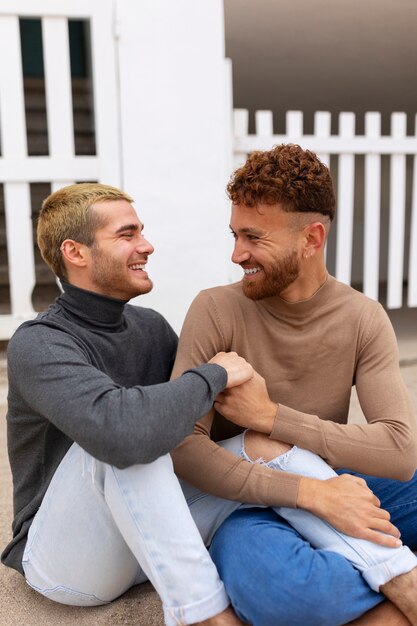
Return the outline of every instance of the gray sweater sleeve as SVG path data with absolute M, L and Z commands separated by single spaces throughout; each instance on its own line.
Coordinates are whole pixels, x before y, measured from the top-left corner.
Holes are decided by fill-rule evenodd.
M 47 420 L 96 458 L 121 468 L 138 463 L 148 463 L 171 450 L 193 431 L 194 423 L 210 409 L 217 394 L 225 388 L 228 373 L 222 367 L 212 364 L 203 365 L 185 372 L 181 377 L 173 381 L 149 386 L 137 386 L 126 388 L 117 384 L 107 375 L 92 365 L 88 357 L 74 339 L 63 333 L 39 327 L 35 337 L 29 332 L 18 332 L 9 346 L 8 356 L 10 385 L 9 396 L 9 421 L 20 422 L 20 426 L 26 426 L 22 421 L 27 420 L 27 428 L 31 423 Z

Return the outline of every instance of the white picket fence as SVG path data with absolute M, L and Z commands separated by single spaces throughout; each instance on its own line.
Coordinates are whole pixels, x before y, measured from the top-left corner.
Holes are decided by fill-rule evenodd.
M 378 300 L 380 276 L 379 270 L 381 194 L 381 155 L 390 155 L 389 235 L 388 247 L 387 307 L 392 309 L 401 307 L 403 303 L 403 289 L 405 240 L 409 235 L 408 280 L 407 303 L 409 307 L 417 307 L 417 116 L 414 136 L 406 136 L 406 113 L 395 113 L 391 115 L 391 136 L 381 135 L 381 113 L 369 112 L 365 114 L 365 135 L 355 135 L 355 115 L 350 112 L 340 113 L 339 118 L 339 135 L 331 135 L 331 116 L 329 112 L 316 112 L 314 119 L 314 134 L 303 134 L 303 112 L 291 111 L 286 114 L 286 134 L 278 135 L 273 133 L 273 116 L 271 111 L 257 111 L 255 115 L 255 134 L 248 134 L 248 110 L 238 109 L 234 111 L 234 142 L 235 166 L 240 165 L 248 153 L 255 150 L 269 150 L 273 145 L 283 143 L 296 143 L 317 153 L 323 162 L 330 164 L 330 155 L 338 155 L 336 242 L 336 277 L 343 282 L 351 283 L 353 239 L 355 178 L 355 155 L 364 155 L 365 166 L 364 179 L 364 235 L 363 290 L 366 295 Z M 405 233 L 406 197 L 406 155 L 413 155 L 411 223 L 410 232 Z
M 11 307 L 11 315 L 0 315 L 0 339 L 7 339 L 20 322 L 34 315 L 31 298 L 35 282 L 35 273 L 32 235 L 30 182 L 50 182 L 52 191 L 73 182 L 100 180 L 120 186 L 120 139 L 117 94 L 117 80 L 113 4 L 112 0 L 102 0 L 99 4 L 93 0 L 0 0 L 0 131 L 1 137 L 0 180 L 4 185 L 4 193 Z M 41 18 L 44 62 L 49 156 L 28 156 L 19 23 L 19 17 Z M 96 156 L 76 156 L 74 150 L 74 139 L 68 28 L 68 19 L 88 20 L 90 24 L 96 146 Z
M 127 6 L 111 0 L 0 0 L 0 135 L 1 139 L 0 180 L 4 187 L 11 314 L 0 315 L 0 340 L 9 338 L 18 325 L 35 314 L 31 301 L 35 278 L 30 192 L 30 183 L 49 182 L 53 190 L 74 181 L 97 180 L 123 187 L 129 158 L 134 160 L 134 154 L 122 159 L 122 137 L 126 143 L 137 113 L 131 106 L 123 108 L 119 99 L 121 74 L 118 43 L 120 9 Z M 387 307 L 394 308 L 402 306 L 403 273 L 405 241 L 409 235 L 408 283 L 407 305 L 417 307 L 417 139 L 406 135 L 406 119 L 403 113 L 393 113 L 391 136 L 381 136 L 379 113 L 367 113 L 364 136 L 355 135 L 355 116 L 351 113 L 340 114 L 338 136 L 331 135 L 331 116 L 325 112 L 316 113 L 314 135 L 303 135 L 303 113 L 289 111 L 285 135 L 274 135 L 272 113 L 265 111 L 256 112 L 256 135 L 248 134 L 248 113 L 237 109 L 234 118 L 234 155 L 238 165 L 252 149 L 265 149 L 282 142 L 295 142 L 315 151 L 328 163 L 331 155 L 338 155 L 338 205 L 336 255 L 336 276 L 347 283 L 351 282 L 355 175 L 355 155 L 365 155 L 364 248 L 364 292 L 378 299 L 381 195 L 381 155 L 390 155 L 390 209 Z M 49 151 L 49 156 L 28 156 L 19 26 L 20 17 L 42 18 L 42 30 Z M 68 34 L 68 19 L 88 20 L 90 25 L 96 156 L 75 156 Z M 413 155 L 414 163 L 410 234 L 405 232 L 406 200 L 406 155 Z M 231 159 L 232 148 L 226 138 L 224 142 L 224 163 Z M 135 173 L 130 162 L 129 184 L 134 188 Z M 124 48 L 124 62 L 129 63 L 129 55 Z M 125 71 L 124 82 L 128 82 L 130 73 Z M 190 285 L 190 291 L 198 289 L 198 285 Z M 147 185 L 141 178 L 141 188 Z M 194 200 L 190 204 L 194 215 Z

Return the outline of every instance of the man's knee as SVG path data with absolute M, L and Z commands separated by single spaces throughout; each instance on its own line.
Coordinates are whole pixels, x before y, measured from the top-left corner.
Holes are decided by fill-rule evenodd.
M 265 463 L 287 452 L 292 446 L 276 440 L 270 439 L 266 434 L 251 430 L 245 432 L 244 442 L 245 452 L 249 458 L 254 462 L 261 457 Z
M 294 626 L 307 623 L 311 626 L 330 626 L 347 622 L 370 608 L 379 601 L 363 581 L 361 576 L 341 557 L 335 554 L 315 550 L 293 529 L 270 509 L 240 509 L 224 522 L 215 535 L 210 551 L 233 605 L 240 616 L 255 626 Z

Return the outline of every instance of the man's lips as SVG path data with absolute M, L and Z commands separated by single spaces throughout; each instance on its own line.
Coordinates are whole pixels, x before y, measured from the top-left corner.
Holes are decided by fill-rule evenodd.
M 127 267 L 130 269 L 136 271 L 141 270 L 145 270 L 146 266 L 146 264 L 144 263 L 134 263 L 136 264 L 131 264 Z
M 258 266 L 256 267 L 249 268 L 243 267 L 242 268 L 245 275 L 246 276 L 254 275 L 262 270 L 262 268 Z

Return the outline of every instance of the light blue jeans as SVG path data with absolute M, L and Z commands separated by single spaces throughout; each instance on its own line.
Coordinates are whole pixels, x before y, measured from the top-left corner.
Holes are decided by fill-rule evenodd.
M 410 571 L 417 566 L 417 558 L 411 550 L 404 545 L 398 548 L 387 548 L 366 540 L 352 538 L 338 531 L 325 521 L 304 510 L 281 507 L 273 507 L 274 511 L 288 522 L 315 548 L 331 551 L 339 554 L 344 557 L 356 568 L 360 571 L 371 589 L 378 591 L 380 586 L 397 576 Z M 260 505 L 245 505 L 206 494 L 181 480 L 181 485 L 192 515 L 206 544 L 209 545 L 214 534 L 221 524 L 235 509 Z M 324 480 L 338 475 L 320 456 L 309 451 L 294 446 L 289 451 L 264 464 L 273 469 L 290 472 Z M 245 432 L 233 438 L 218 443 L 223 447 L 252 463 L 245 450 L 244 441 Z
M 170 456 L 166 455 L 149 464 L 133 466 L 122 470 L 98 461 L 74 443 L 59 466 L 30 528 L 22 563 L 28 585 L 50 599 L 69 605 L 88 606 L 108 603 L 134 585 L 149 579 L 162 599 L 165 621 L 168 626 L 190 624 L 204 620 L 224 610 L 229 602 L 222 583 L 193 521 L 173 469 Z

